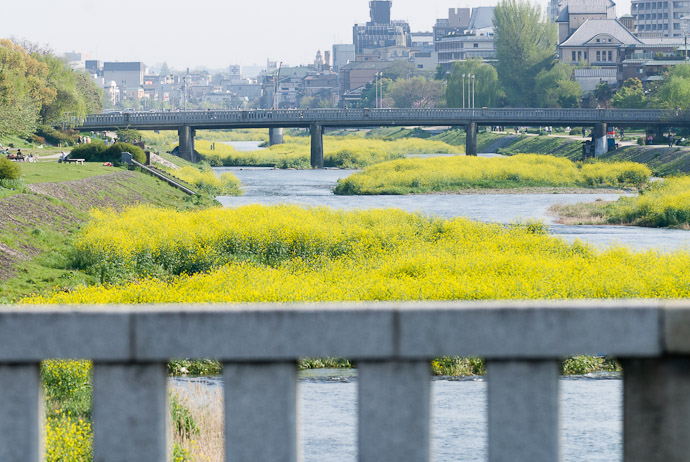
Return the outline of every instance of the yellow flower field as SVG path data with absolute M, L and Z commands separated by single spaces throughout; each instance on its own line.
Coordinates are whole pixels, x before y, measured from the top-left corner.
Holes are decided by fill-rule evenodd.
M 645 165 L 631 162 L 609 163 L 577 164 L 565 158 L 531 154 L 521 154 L 510 157 L 497 157 L 491 158 L 464 156 L 402 159 L 376 164 L 339 181 L 335 190 L 335 194 L 403 194 L 490 188 L 548 187 L 637 187 L 647 183 L 652 173 Z
M 690 176 L 668 178 L 663 181 L 653 183 L 651 187 L 636 197 L 623 197 L 606 207 L 605 211 L 608 221 L 612 223 L 627 223 L 641 226 L 664 227 L 688 227 L 690 223 Z
M 352 136 L 346 137 L 324 136 L 324 162 L 326 167 L 357 168 L 403 157 L 408 154 L 459 154 L 464 152 L 462 147 L 454 146 L 441 142 L 415 138 L 408 138 L 391 141 L 359 138 Z M 264 150 L 241 152 L 235 150 L 230 146 L 215 142 L 215 149 L 211 149 L 211 142 L 199 140 L 195 145 L 200 154 L 214 166 L 274 166 L 280 168 L 310 168 L 310 137 L 292 137 L 286 136 L 284 144 L 276 145 Z
M 226 172 L 218 176 L 210 169 L 203 171 L 193 167 L 187 166 L 177 170 L 167 169 L 169 174 L 191 185 L 196 189 L 212 195 L 219 195 L 236 196 L 242 194 L 241 184 L 237 177 L 231 173 Z
M 98 212 L 78 243 L 85 267 L 98 271 L 121 271 L 123 283 L 89 287 L 27 299 L 26 303 L 133 303 L 278 302 L 344 300 L 425 300 L 625 298 L 680 298 L 690 296 L 690 254 L 684 250 L 665 255 L 654 251 L 636 252 L 617 247 L 602 251 L 580 243 L 572 244 L 544 234 L 541 226 L 508 226 L 477 223 L 469 220 L 429 218 L 396 210 L 338 211 L 326 208 L 305 209 L 294 206 L 248 206 L 235 209 L 175 212 L 138 206 L 120 214 Z

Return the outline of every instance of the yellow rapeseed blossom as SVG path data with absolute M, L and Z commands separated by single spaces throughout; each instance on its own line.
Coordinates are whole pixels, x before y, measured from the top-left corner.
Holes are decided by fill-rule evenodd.
M 466 189 L 532 187 L 627 187 L 644 185 L 649 179 L 652 172 L 645 166 L 633 162 L 619 163 L 609 163 L 577 164 L 565 158 L 531 154 L 520 154 L 515 156 L 504 158 L 495 157 L 491 158 L 464 156 L 400 159 L 373 165 L 338 182 L 335 194 L 405 194 L 419 192 L 450 191 Z
M 45 439 L 46 443 L 46 447 L 45 458 L 46 462 L 90 462 L 92 459 L 92 433 L 91 424 L 80 419 L 74 420 L 69 416 L 65 415 L 58 418 L 47 418 Z
M 690 296 L 690 255 L 685 250 L 667 254 L 653 251 L 635 252 L 620 247 L 601 251 L 579 242 L 571 244 L 543 233 L 539 226 L 506 226 L 473 222 L 464 218 L 446 219 L 430 218 L 397 210 L 339 211 L 327 208 L 307 209 L 295 206 L 251 206 L 229 209 L 180 212 L 138 206 L 119 214 L 98 211 L 77 244 L 88 266 L 125 269 L 132 278 L 120 285 L 95 286 L 25 300 L 30 303 L 145 303 L 268 302 L 370 300 L 570 299 L 575 298 L 678 298 Z M 149 271 L 155 266 L 159 273 Z

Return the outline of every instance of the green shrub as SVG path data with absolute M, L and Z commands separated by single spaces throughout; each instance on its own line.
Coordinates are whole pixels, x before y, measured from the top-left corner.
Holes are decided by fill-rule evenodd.
M 21 169 L 18 163 L 12 161 L 6 158 L 0 158 L 0 179 L 19 179 L 21 175 Z
M 146 155 L 142 149 L 133 145 L 125 143 L 116 143 L 109 147 L 101 142 L 95 142 L 88 144 L 83 144 L 74 148 L 71 152 L 70 158 L 82 158 L 89 162 L 106 162 L 119 163 L 121 160 L 121 152 L 127 152 L 131 153 L 134 159 L 141 163 L 145 163 L 146 159 Z
M 144 150 L 134 145 L 126 143 L 115 143 L 106 150 L 105 153 L 108 156 L 112 158 L 107 161 L 114 162 L 120 162 L 122 152 L 128 152 L 132 154 L 133 159 L 141 163 L 146 163 L 146 156 Z
M 50 126 L 46 125 L 40 127 L 35 135 L 34 142 L 38 144 L 43 144 L 47 143 L 52 145 L 56 145 L 60 144 L 64 146 L 72 146 L 76 144 L 79 136 L 78 132 L 74 130 L 61 131 Z M 44 139 L 41 143 L 37 138 Z

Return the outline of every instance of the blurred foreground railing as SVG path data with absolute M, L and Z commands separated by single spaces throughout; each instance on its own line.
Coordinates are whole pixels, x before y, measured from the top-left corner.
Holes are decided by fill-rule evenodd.
M 303 357 L 336 356 L 357 360 L 359 394 L 358 450 L 360 462 L 424 462 L 430 460 L 430 359 L 443 355 L 481 356 L 487 359 L 489 461 L 531 462 L 559 460 L 559 359 L 576 354 L 615 354 L 624 364 L 624 461 L 688 461 L 690 442 L 690 304 L 649 301 L 601 302 L 597 301 L 549 303 L 387 303 L 288 305 L 222 305 L 70 307 L 43 307 L 7 306 L 0 312 L 0 461 L 39 461 L 40 399 L 39 361 L 51 358 L 85 358 L 94 360 L 94 461 L 162 461 L 166 460 L 167 360 L 180 357 L 220 359 L 224 367 L 226 458 L 230 461 L 299 461 L 296 359 Z

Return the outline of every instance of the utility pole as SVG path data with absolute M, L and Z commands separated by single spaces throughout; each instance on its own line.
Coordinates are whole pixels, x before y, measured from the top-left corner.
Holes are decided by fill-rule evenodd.
M 465 106 L 465 78 L 466 74 L 462 74 L 462 107 L 464 110 Z
M 472 78 L 472 107 L 473 109 L 476 107 L 475 104 L 475 77 L 476 77 L 473 73 Z

